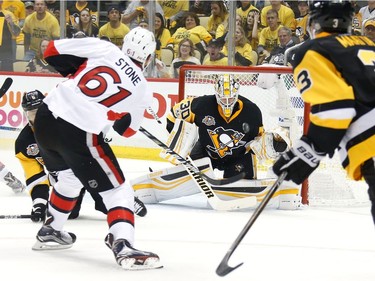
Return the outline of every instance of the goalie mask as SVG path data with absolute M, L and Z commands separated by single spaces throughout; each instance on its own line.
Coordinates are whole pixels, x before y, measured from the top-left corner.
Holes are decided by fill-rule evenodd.
M 39 90 L 35 90 L 28 92 L 24 93 L 22 100 L 22 107 L 31 126 L 33 126 L 34 121 L 37 109 L 41 106 L 45 97 Z
M 228 118 L 232 115 L 233 109 L 238 99 L 238 95 L 239 85 L 238 80 L 236 80 L 232 74 L 224 74 L 218 76 L 216 81 L 215 88 L 215 94 L 218 105 L 220 105 L 223 111 L 225 117 Z

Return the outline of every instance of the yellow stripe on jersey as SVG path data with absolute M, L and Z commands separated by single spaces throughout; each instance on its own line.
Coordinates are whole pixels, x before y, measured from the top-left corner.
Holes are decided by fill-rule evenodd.
M 31 195 L 32 189 L 37 185 L 42 185 L 44 184 L 49 186 L 50 185 L 47 177 L 45 173 L 44 172 L 44 168 L 37 160 L 33 158 L 29 158 L 20 152 L 20 153 L 16 154 L 16 158 L 18 158 L 23 168 L 25 175 L 27 187 L 27 189 Z M 36 176 L 36 175 L 41 175 L 37 177 Z
M 347 172 L 349 177 L 355 180 L 360 180 L 362 177 L 361 171 L 360 169 L 364 161 L 364 159 L 369 159 L 373 157 L 373 149 L 375 146 L 375 135 L 372 135 L 371 137 L 364 141 L 354 146 L 348 150 L 348 156 L 350 160 L 350 161 L 349 165 L 344 168 Z
M 354 95 L 353 88 L 346 83 L 341 74 L 336 68 L 333 63 L 320 54 L 312 50 L 308 50 L 303 59 L 294 71 L 295 75 L 296 84 L 302 95 L 304 101 L 312 105 L 327 103 L 342 100 L 354 100 Z

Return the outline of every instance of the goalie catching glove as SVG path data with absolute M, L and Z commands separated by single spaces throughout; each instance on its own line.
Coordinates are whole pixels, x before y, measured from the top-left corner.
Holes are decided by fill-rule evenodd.
M 257 157 L 259 162 L 263 162 L 265 160 L 272 159 L 276 159 L 281 153 L 286 151 L 290 146 L 290 140 L 287 135 L 287 131 L 282 128 L 278 128 L 270 132 L 264 132 L 261 136 L 256 137 L 253 141 L 251 141 L 246 145 L 246 149 L 247 153 L 251 149 Z
M 174 126 L 167 140 L 166 145 L 172 150 L 181 156 L 185 159 L 189 155 L 191 151 L 198 139 L 198 134 L 196 125 L 185 121 L 181 119 L 176 119 Z M 161 150 L 160 157 L 167 160 L 173 164 L 177 165 L 181 163 L 174 157 L 165 150 Z
M 319 165 L 320 161 L 324 157 L 326 153 L 317 152 L 314 147 L 310 140 L 304 135 L 301 139 L 296 141 L 292 149 L 284 153 L 278 158 L 273 167 L 273 171 L 276 175 L 280 175 L 283 171 L 287 171 L 287 175 L 285 180 L 290 180 L 297 184 L 301 184 Z

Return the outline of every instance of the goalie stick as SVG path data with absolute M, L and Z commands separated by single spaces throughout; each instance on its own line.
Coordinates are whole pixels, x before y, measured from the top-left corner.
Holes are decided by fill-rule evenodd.
M 0 215 L 0 219 L 27 219 L 31 218 L 31 215 Z
M 9 77 L 7 78 L 6 78 L 3 84 L 0 89 L 0 99 L 3 95 L 7 94 L 6 93 L 9 89 L 13 82 L 13 79 Z
M 277 179 L 270 189 L 269 191 L 260 204 L 255 210 L 251 217 L 236 239 L 230 247 L 222 260 L 216 270 L 217 275 L 224 276 L 231 272 L 243 264 L 243 262 L 234 267 L 229 266 L 228 263 L 230 258 L 239 244 L 245 236 L 255 222 L 258 217 L 262 212 L 285 178 L 288 172 L 283 172 Z
M 190 175 L 199 187 L 201 192 L 206 196 L 209 203 L 213 209 L 218 210 L 231 210 L 252 207 L 256 205 L 257 201 L 255 196 L 248 197 L 226 201 L 219 198 L 215 193 L 212 188 L 208 182 L 214 182 L 211 184 L 221 185 L 233 182 L 243 178 L 244 174 L 240 174 L 230 178 L 224 179 L 213 179 L 200 172 L 189 157 L 185 159 L 177 153 L 170 149 L 168 146 L 142 127 L 138 129 L 147 137 L 176 158 L 185 168 Z

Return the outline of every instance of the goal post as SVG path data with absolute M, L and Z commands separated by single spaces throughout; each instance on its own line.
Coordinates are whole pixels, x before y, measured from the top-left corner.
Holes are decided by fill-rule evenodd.
M 308 126 L 309 106 L 303 102 L 293 79 L 292 69 L 288 67 L 265 65 L 252 67 L 185 65 L 180 68 L 179 83 L 179 100 L 192 96 L 198 96 L 214 94 L 215 75 L 228 73 L 233 74 L 240 84 L 239 94 L 256 103 L 262 112 L 264 129 L 268 131 L 280 126 L 288 129 L 292 142 L 300 137 L 306 131 Z M 302 203 L 312 205 L 350 205 L 360 203 L 368 203 L 367 186 L 364 182 L 355 182 L 348 179 L 336 155 L 333 159 L 326 158 L 321 162 L 320 166 L 301 187 Z M 257 164 L 257 171 L 260 176 L 272 166 L 272 161 L 264 164 Z

